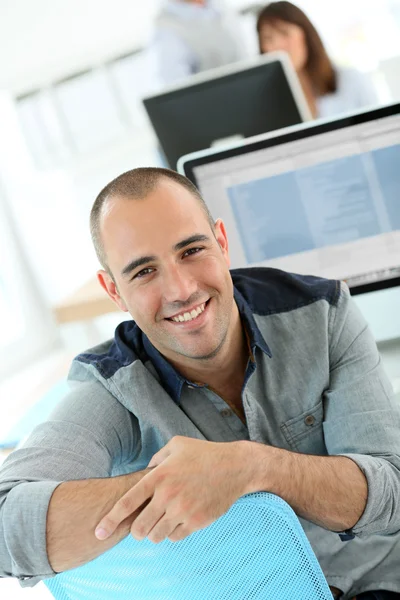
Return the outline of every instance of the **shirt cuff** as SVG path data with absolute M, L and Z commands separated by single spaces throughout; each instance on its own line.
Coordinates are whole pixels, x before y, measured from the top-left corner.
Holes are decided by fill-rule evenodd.
M 367 479 L 368 491 L 367 502 L 364 511 L 359 520 L 350 530 L 345 531 L 342 535 L 353 536 L 362 537 L 373 534 L 389 535 L 400 530 L 400 524 L 398 500 L 400 496 L 400 471 L 393 462 L 397 462 L 395 457 L 382 458 L 374 456 L 353 454 L 340 454 L 352 460 L 356 463 Z M 346 484 L 351 486 L 351 481 Z
M 47 481 L 22 483 L 11 490 L 3 507 L 3 514 L 4 538 L 10 555 L 12 576 L 17 578 L 22 586 L 33 586 L 40 580 L 52 577 L 56 574 L 51 567 L 48 560 L 46 542 L 46 526 L 48 506 L 53 492 L 61 482 Z

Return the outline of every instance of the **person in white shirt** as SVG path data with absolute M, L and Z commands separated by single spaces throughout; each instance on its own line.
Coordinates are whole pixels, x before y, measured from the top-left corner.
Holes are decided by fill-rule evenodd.
M 246 57 L 246 50 L 240 35 L 240 21 L 237 16 L 224 7 L 223 0 L 165 0 L 155 22 L 155 32 L 152 48 L 155 53 L 158 66 L 158 77 L 161 83 L 165 85 L 174 83 L 190 75 L 237 61 Z
M 288 54 L 296 71 L 314 119 L 335 116 L 341 113 L 355 111 L 365 107 L 377 105 L 378 101 L 374 87 L 369 77 L 355 69 L 338 67 L 332 64 L 320 37 L 317 31 L 309 19 L 302 10 L 287 0 L 269 3 L 259 14 L 257 25 L 260 53 L 266 53 L 279 50 L 284 51 Z

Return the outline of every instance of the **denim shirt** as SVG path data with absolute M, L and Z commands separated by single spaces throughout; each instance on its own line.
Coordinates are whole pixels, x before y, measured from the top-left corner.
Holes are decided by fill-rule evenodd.
M 186 380 L 163 358 L 133 321 L 122 322 L 117 328 L 114 339 L 78 356 L 70 370 L 71 392 L 47 422 L 37 427 L 22 448 L 10 455 L 0 471 L 0 576 L 18 576 L 22 585 L 31 585 L 54 574 L 47 560 L 45 538 L 46 514 L 51 495 L 59 483 L 67 480 L 114 476 L 145 468 L 153 455 L 175 435 L 224 442 L 246 439 L 296 452 L 318 455 L 344 455 L 356 462 L 368 480 L 368 499 L 364 513 L 344 542 L 339 535 L 302 519 L 302 524 L 330 584 L 342 589 L 348 598 L 368 589 L 386 589 L 400 592 L 400 408 L 383 371 L 375 343 L 345 284 L 309 276 L 294 275 L 273 269 L 249 268 L 232 271 L 236 301 L 249 341 L 252 357 L 248 364 L 242 394 L 246 425 L 241 422 L 226 403 L 209 388 Z M 351 480 L 342 484 L 351 487 Z

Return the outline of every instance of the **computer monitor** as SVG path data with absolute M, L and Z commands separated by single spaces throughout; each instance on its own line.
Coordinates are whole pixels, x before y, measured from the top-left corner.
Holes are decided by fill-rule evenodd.
M 215 69 L 193 76 L 183 84 L 169 88 L 156 95 L 142 100 L 169 166 L 175 170 L 179 158 L 184 155 L 199 150 L 227 143 L 233 139 L 245 138 L 296 124 L 311 118 L 308 106 L 296 75 L 286 54 L 279 52 L 258 57 L 254 59 Z
M 233 267 L 260 265 L 278 268 L 294 272 L 346 280 L 353 295 L 400 286 L 400 103 L 335 119 L 306 124 L 248 140 L 221 151 L 198 153 L 181 159 L 178 168 L 195 183 L 203 195 L 214 217 L 221 217 L 226 224 L 230 240 L 230 254 Z M 381 339 L 400 337 L 400 288 L 388 299 L 389 313 L 380 306 L 369 305 L 367 312 L 378 311 L 378 320 L 387 319 L 376 328 L 374 334 Z M 376 316 L 368 314 L 374 322 Z

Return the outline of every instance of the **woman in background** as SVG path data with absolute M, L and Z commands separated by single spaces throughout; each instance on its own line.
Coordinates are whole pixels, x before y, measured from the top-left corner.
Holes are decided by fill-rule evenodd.
M 302 87 L 313 117 L 315 118 L 335 116 L 340 113 L 356 110 L 378 103 L 376 94 L 372 84 L 367 76 L 354 69 L 337 67 L 333 65 L 315 28 L 303 11 L 289 1 L 278 1 L 268 4 L 259 15 L 257 24 L 260 52 L 265 53 L 279 50 L 284 51 L 289 55 Z

